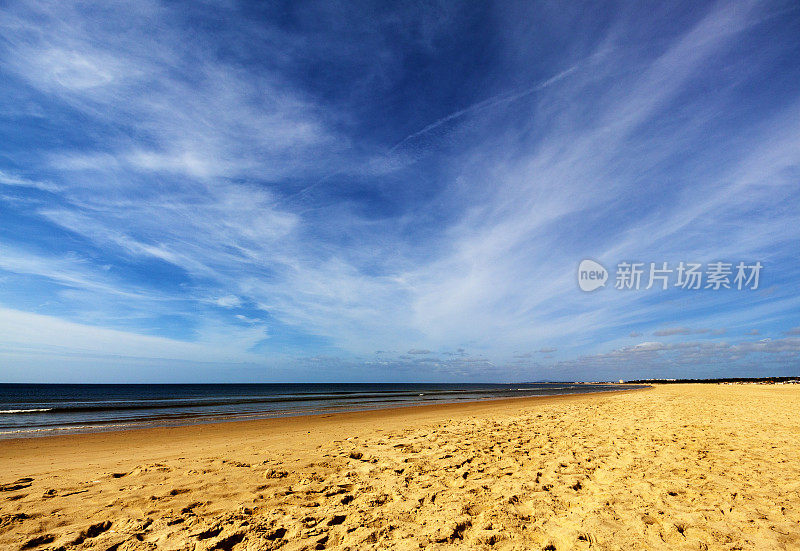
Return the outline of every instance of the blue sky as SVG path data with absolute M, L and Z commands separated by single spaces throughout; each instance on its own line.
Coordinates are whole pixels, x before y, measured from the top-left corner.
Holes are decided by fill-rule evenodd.
M 0 9 L 0 380 L 10 382 L 341 381 L 499 381 L 787 375 L 800 375 L 800 87 L 800 7 L 794 2 L 643 3 L 511 2 L 373 3 L 107 2 L 8 2 Z M 614 289 L 614 268 L 622 261 L 763 263 L 758 289 Z M 588 257 L 610 270 L 610 284 L 589 294 L 577 288 L 577 266 Z

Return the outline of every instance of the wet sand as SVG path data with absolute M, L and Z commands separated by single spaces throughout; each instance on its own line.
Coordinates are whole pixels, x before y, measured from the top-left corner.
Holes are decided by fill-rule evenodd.
M 0 441 L 0 549 L 221 549 L 226 550 L 289 549 L 800 549 L 800 386 L 667 385 L 621 393 L 519 399 L 132 431 Z

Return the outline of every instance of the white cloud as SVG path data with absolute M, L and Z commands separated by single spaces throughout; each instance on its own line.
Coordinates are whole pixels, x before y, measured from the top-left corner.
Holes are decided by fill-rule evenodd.
M 32 353 L 45 353 L 58 356 L 73 355 L 90 357 L 94 355 L 104 358 L 122 357 L 134 359 L 165 360 L 185 360 L 197 362 L 238 363 L 259 361 L 259 357 L 241 348 L 242 341 L 225 343 L 225 339 L 217 337 L 213 342 L 191 343 L 160 337 L 143 335 L 69 322 L 54 317 L 24 312 L 0 307 L 0 334 L 4 335 L 0 351 L 5 352 L 26 351 Z
M 694 332 L 690 329 L 685 327 L 677 327 L 675 328 L 670 328 L 656 331 L 652 334 L 655 336 L 661 336 L 684 335 L 688 335 Z
M 663 343 L 652 341 L 647 342 L 643 342 L 638 344 L 634 346 L 634 350 L 639 351 L 651 351 L 662 350 L 666 347 Z
M 51 183 L 28 179 L 1 171 L 0 172 L 0 185 L 34 188 L 50 192 L 56 192 L 60 191 L 60 187 Z
M 214 301 L 216 305 L 225 308 L 232 308 L 237 307 L 241 305 L 241 299 L 234 295 L 228 295 L 219 298 Z
M 4 246 L 0 246 L 0 269 L 17 274 L 42 277 L 64 286 L 88 290 L 93 292 L 119 296 L 139 300 L 153 300 L 157 296 L 135 290 L 122 288 L 115 282 L 109 279 L 106 274 L 95 268 L 89 263 L 73 255 L 64 257 L 38 255 L 31 252 Z
M 475 365 L 488 369 L 511 350 L 578 351 L 599 362 L 681 350 L 684 358 L 709 351 L 703 344 L 644 343 L 628 348 L 600 341 L 611 334 L 687 335 L 701 331 L 655 324 L 666 305 L 652 303 L 652 295 L 604 290 L 590 297 L 577 291 L 573 275 L 578 261 L 589 252 L 605 262 L 646 255 L 654 261 L 711 257 L 758 258 L 795 234 L 777 234 L 774 227 L 797 228 L 800 216 L 789 208 L 775 214 L 770 207 L 792 198 L 797 182 L 790 177 L 800 155 L 799 104 L 789 105 L 751 125 L 740 141 L 732 141 L 729 165 L 718 161 L 721 150 L 706 138 L 707 121 L 726 108 L 726 90 L 711 90 L 716 103 L 685 102 L 678 127 L 665 127 L 660 117 L 740 39 L 758 9 L 748 4 L 721 4 L 650 60 L 616 42 L 613 33 L 597 44 L 594 52 L 522 87 L 517 85 L 431 122 L 379 156 L 346 134 L 348 114 L 308 94 L 277 69 L 255 76 L 209 52 L 201 40 L 178 31 L 175 11 L 152 2 L 113 6 L 120 13 L 97 25 L 84 25 L 85 14 L 76 6 L 45 1 L 10 15 L 0 26 L 9 37 L 3 67 L 37 91 L 121 132 L 97 149 L 44 151 L 44 166 L 64 180 L 55 186 L 0 172 L 0 184 L 38 188 L 59 194 L 59 199 L 34 213 L 129 262 L 162 261 L 191 281 L 179 293 L 186 301 L 232 308 L 255 304 L 277 322 L 327 340 L 352 355 L 386 347 L 418 356 L 468 343 L 484 349 L 487 358 L 461 356 L 458 363 L 418 357 L 458 374 Z M 369 218 L 347 203 L 318 205 L 305 201 L 314 190 L 329 185 L 332 174 L 373 179 L 398 174 L 397 193 L 411 176 L 401 172 L 421 157 L 408 145 L 423 137 L 432 139 L 446 124 L 448 131 L 440 140 L 451 147 L 436 166 L 446 184 L 438 196 L 395 218 Z M 100 318 L 97 295 L 136 302 L 141 311 L 167 298 L 110 277 L 77 256 L 45 256 L 17 248 L 0 258 L 0 268 L 16 274 L 36 275 L 71 289 L 71 297 Z M 232 318 L 255 327 L 202 326 L 193 337 L 201 348 L 225 335 L 248 351 L 267 336 L 262 318 L 237 313 Z M 644 200 L 650 175 L 699 143 L 708 143 L 708 156 L 687 160 L 673 191 L 655 206 Z M 796 310 L 797 299 L 783 296 L 767 301 L 756 294 L 740 304 L 748 327 L 760 320 L 783 319 Z M 707 313 L 674 322 L 718 328 L 731 322 L 724 314 Z M 731 297 L 718 295 L 698 298 L 713 313 Z M 290 58 L 301 45 L 281 34 L 281 55 Z M 417 220 L 441 219 L 441 226 L 416 235 Z M 509 110 L 526 125 L 496 127 Z M 297 192 L 288 197 L 278 192 L 287 180 Z M 725 220 L 748 220 L 746 225 L 718 228 Z M 594 354 L 603 345 L 616 351 L 606 356 Z M 158 312 L 181 316 L 183 306 Z M 129 343 L 128 336 L 112 333 L 105 336 Z M 178 347 L 194 358 L 196 349 Z M 66 325 L 83 335 L 90 331 Z

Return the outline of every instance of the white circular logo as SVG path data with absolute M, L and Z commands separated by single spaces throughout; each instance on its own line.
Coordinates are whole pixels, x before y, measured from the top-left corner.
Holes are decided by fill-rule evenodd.
M 586 292 L 590 292 L 604 286 L 608 278 L 608 271 L 600 264 L 590 259 L 586 259 L 580 262 L 578 269 L 578 283 L 581 290 Z

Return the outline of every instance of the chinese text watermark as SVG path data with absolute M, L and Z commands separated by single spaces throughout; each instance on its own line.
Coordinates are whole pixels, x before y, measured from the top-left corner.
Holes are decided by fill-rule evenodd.
M 737 263 L 717 261 L 706 264 L 680 261 L 677 265 L 671 265 L 667 262 L 630 262 L 624 261 L 617 264 L 614 280 L 614 288 L 620 290 L 647 290 L 651 289 L 664 290 L 675 288 L 690 290 L 708 289 L 713 290 L 727 289 L 744 290 L 757 290 L 763 265 L 759 262 L 749 264 L 741 261 Z M 581 290 L 589 292 L 604 286 L 609 277 L 608 271 L 600 264 L 593 260 L 586 259 L 581 262 L 578 269 L 578 282 Z

